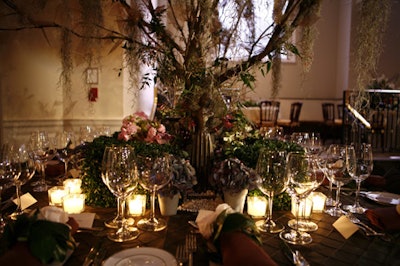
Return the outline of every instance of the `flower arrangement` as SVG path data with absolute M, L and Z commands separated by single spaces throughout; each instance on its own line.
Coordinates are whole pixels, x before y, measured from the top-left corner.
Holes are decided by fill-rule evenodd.
M 228 190 L 234 193 L 237 193 L 244 189 L 254 189 L 256 186 L 257 175 L 254 170 L 250 168 L 245 166 L 239 159 L 235 158 L 230 158 L 222 161 L 216 164 L 213 170 L 212 180 L 211 183 L 215 186 L 221 190 Z
M 132 140 L 136 140 L 143 141 L 147 143 L 154 143 L 163 144 L 167 143 L 171 140 L 172 136 L 166 132 L 165 126 L 159 122 L 150 120 L 147 115 L 143 112 L 137 112 L 123 119 L 121 129 L 121 131 L 118 135 L 118 139 L 127 141 Z
M 196 172 L 193 166 L 191 165 L 189 160 L 180 157 L 172 156 L 172 167 L 173 175 L 172 179 L 166 186 L 161 189 L 158 193 L 163 196 L 168 196 L 172 198 L 174 195 L 180 192 L 186 195 L 187 191 L 189 191 L 193 186 L 197 184 Z

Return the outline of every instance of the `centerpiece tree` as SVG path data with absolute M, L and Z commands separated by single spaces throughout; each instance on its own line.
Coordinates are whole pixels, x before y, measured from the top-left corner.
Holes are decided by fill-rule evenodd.
M 69 50 L 71 46 L 69 40 L 74 36 L 85 40 L 85 45 L 94 45 L 92 40 L 114 42 L 113 49 L 121 47 L 126 51 L 127 65 L 135 71 L 130 71 L 133 77 L 142 64 L 149 66 L 153 73 L 143 73 L 142 82 L 145 86 L 153 76 L 160 94 L 166 96 L 175 115 L 185 119 L 191 145 L 188 149 L 192 154 L 191 161 L 200 177 L 199 184 L 203 183 L 201 176 L 207 174 L 206 170 L 209 166 L 208 158 L 213 150 L 209 134 L 214 127 L 213 123 L 225 115 L 226 110 L 220 91 L 224 87 L 240 84 L 252 88 L 255 80 L 254 71 L 259 70 L 264 73 L 274 70 L 273 80 L 279 83 L 280 56 L 289 51 L 299 55 L 297 48 L 289 40 L 297 26 L 308 28 L 317 20 L 321 0 L 234 0 L 230 1 L 222 0 L 166 0 L 154 2 L 150 0 L 137 1 L 115 0 L 101 4 L 97 1 L 79 1 L 69 7 L 64 2 L 59 6 L 88 13 L 82 17 L 82 23 L 71 23 L 71 18 L 64 21 L 51 17 L 48 21 L 45 16 L 39 17 L 17 1 L 4 1 L 4 5 L 23 18 L 15 30 L 38 28 L 42 30 L 48 28 L 60 28 L 62 32 L 62 68 L 60 81 L 64 87 L 71 87 L 70 77 L 72 65 Z M 255 8 L 270 12 L 271 21 L 261 25 L 255 25 Z M 109 7 L 112 14 L 117 14 L 116 19 L 109 23 L 109 17 L 104 19 L 103 6 Z M 305 54 L 308 47 L 301 47 L 302 58 L 310 59 Z M 89 54 L 87 60 L 92 60 L 94 56 Z M 275 84 L 273 96 L 279 86 Z M 43 34 L 47 41 L 45 30 Z

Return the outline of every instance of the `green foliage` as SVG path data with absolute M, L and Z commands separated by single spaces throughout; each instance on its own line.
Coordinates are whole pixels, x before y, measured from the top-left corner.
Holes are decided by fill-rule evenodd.
M 116 202 L 115 197 L 109 190 L 103 182 L 101 176 L 101 165 L 104 151 L 106 146 L 117 145 L 124 145 L 128 144 L 134 147 L 136 154 L 139 154 L 143 156 L 156 156 L 165 153 L 169 153 L 185 157 L 186 154 L 179 150 L 176 145 L 168 144 L 147 143 L 140 141 L 131 140 L 126 142 L 117 139 L 117 132 L 112 137 L 102 136 L 94 139 L 93 142 L 87 143 L 81 147 L 81 155 L 83 159 L 82 172 L 83 170 L 82 189 L 86 196 L 86 204 L 91 206 L 108 207 L 116 207 Z
M 14 222 L 9 222 L 6 227 L 1 239 L 1 254 L 18 242 L 27 242 L 32 255 L 40 260 L 44 265 L 55 261 L 62 262 L 66 257 L 67 251 L 75 249 L 75 241 L 71 235 L 70 231 L 70 227 L 66 225 L 66 224 L 37 219 L 37 214 L 36 212 L 33 216 L 23 215 Z

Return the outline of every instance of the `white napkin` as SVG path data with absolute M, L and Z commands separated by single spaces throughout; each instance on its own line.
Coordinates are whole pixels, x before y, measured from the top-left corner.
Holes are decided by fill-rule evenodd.
M 39 219 L 46 220 L 54 222 L 63 223 L 67 223 L 68 219 L 68 214 L 65 212 L 60 208 L 53 206 L 46 206 L 40 209 L 40 213 L 38 217 Z
M 198 226 L 200 232 L 205 239 L 209 239 L 212 235 L 213 231 L 213 224 L 216 219 L 220 213 L 226 210 L 229 215 L 229 213 L 233 213 L 235 212 L 228 204 L 224 203 L 217 206 L 215 211 L 212 211 L 200 209 L 197 217 L 196 218 L 196 223 Z

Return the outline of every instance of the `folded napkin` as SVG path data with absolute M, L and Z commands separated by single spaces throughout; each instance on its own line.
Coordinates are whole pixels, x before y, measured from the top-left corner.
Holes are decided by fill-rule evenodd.
M 234 230 L 229 232 L 221 232 L 219 239 L 219 243 L 220 255 L 222 258 L 223 265 L 231 266 L 252 265 L 257 266 L 261 265 L 266 266 L 275 266 L 277 265 L 265 251 L 262 247 L 255 242 L 252 238 L 241 231 Z M 212 240 L 214 227 L 214 223 L 219 215 L 224 211 L 228 214 L 235 215 L 236 212 L 227 204 L 225 203 L 217 206 L 216 211 L 200 210 L 196 220 L 200 232 L 205 239 Z M 210 250 L 216 251 L 216 248 L 209 245 Z
M 366 215 L 372 224 L 386 231 L 395 231 L 400 230 L 400 203 L 399 205 L 391 207 L 383 207 L 374 209 L 370 209 L 365 212 Z

